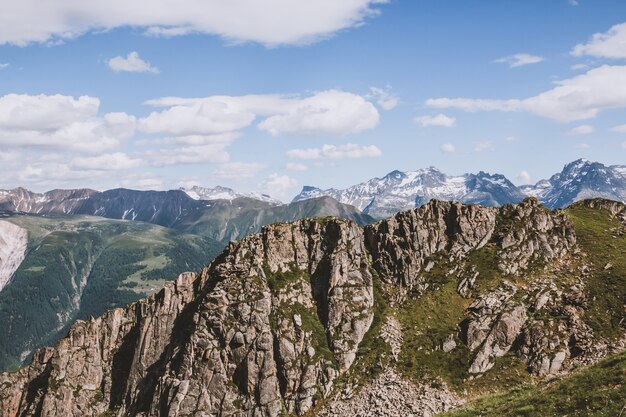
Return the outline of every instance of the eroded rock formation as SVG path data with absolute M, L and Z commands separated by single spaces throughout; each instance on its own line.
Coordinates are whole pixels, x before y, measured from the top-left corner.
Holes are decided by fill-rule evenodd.
M 220 415 L 257 416 L 302 415 L 310 411 L 322 415 L 392 415 L 396 412 L 430 416 L 463 402 L 460 394 L 407 379 L 395 367 L 405 339 L 398 321 L 390 314 L 403 300 L 391 297 L 396 288 L 408 297 L 441 290 L 429 271 L 441 270 L 444 275 L 456 277 L 460 296 L 468 300 L 465 316 L 459 319 L 457 333 L 445 335 L 435 349 L 451 354 L 462 347 L 472 353 L 466 369 L 472 376 L 488 372 L 502 355 L 515 354 L 534 375 L 543 376 L 566 370 L 573 357 L 582 357 L 598 340 L 583 319 L 586 307 L 585 272 L 578 259 L 579 249 L 571 221 L 562 211 L 550 212 L 530 199 L 518 205 L 492 208 L 436 201 L 364 228 L 334 217 L 267 226 L 259 233 L 232 244 L 201 273 L 185 273 L 153 297 L 89 321 L 76 323 L 58 346 L 37 351 L 31 365 L 14 373 L 0 375 L 0 417 L 35 416 L 199 416 Z M 389 357 L 380 356 L 384 369 L 373 379 L 361 378 L 365 384 L 346 397 L 343 377 L 359 371 L 361 350 L 366 338 L 381 340 L 389 346 Z M 494 276 L 485 279 L 484 254 L 489 254 Z M 616 217 L 625 211 L 614 207 L 609 209 Z

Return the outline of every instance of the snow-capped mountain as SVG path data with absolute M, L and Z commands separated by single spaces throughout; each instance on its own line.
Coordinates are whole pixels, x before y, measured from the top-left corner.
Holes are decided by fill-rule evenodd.
M 576 201 L 589 198 L 601 197 L 618 201 L 626 201 L 626 166 L 606 166 L 598 162 L 592 162 L 585 159 L 580 159 L 566 165 L 560 173 L 553 175 L 550 179 L 539 181 L 538 184 L 519 187 L 527 195 L 536 197 L 546 206 L 552 208 L 566 207 Z
M 482 172 L 457 176 L 448 176 L 435 168 L 431 167 L 424 169 L 405 172 L 393 171 L 382 178 L 375 178 L 368 181 L 343 190 L 335 189 L 322 190 L 318 188 L 308 186 L 303 188 L 302 192 L 292 200 L 296 201 L 323 196 L 330 196 L 343 203 L 352 205 L 373 217 L 382 218 L 389 216 L 399 211 L 421 206 L 432 199 L 450 200 L 494 206 L 521 201 L 525 196 L 518 188 L 502 175 Z
M 219 186 L 212 188 L 207 188 L 199 186 L 194 186 L 190 188 L 179 188 L 194 200 L 227 200 L 231 201 L 237 198 L 248 198 L 265 202 L 276 205 L 284 204 L 281 201 L 277 200 L 266 194 L 256 193 L 239 193 L 230 188 Z

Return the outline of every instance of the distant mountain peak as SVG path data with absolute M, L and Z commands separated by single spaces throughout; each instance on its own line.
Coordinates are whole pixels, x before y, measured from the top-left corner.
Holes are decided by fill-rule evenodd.
M 448 176 L 435 167 L 431 167 L 404 172 L 397 170 L 392 171 L 382 178 L 375 178 L 342 190 L 332 189 L 323 190 L 310 186 L 305 187 L 299 195 L 295 197 L 294 202 L 324 195 L 332 197 L 343 203 L 353 205 L 371 216 L 379 218 L 386 217 L 400 211 L 420 206 L 432 199 L 461 201 L 471 203 L 477 203 L 491 206 L 520 201 L 524 198 L 524 194 L 502 175 L 498 174 L 493 175 L 482 171 L 478 174 L 467 174 L 459 176 Z
M 387 179 L 395 178 L 398 179 L 405 177 L 406 175 L 405 173 L 398 170 L 394 170 L 387 174 L 384 178 Z
M 199 186 L 194 186 L 190 188 L 180 188 L 180 190 L 186 193 L 190 197 L 195 200 L 227 200 L 231 201 L 238 198 L 248 198 L 263 201 L 275 205 L 279 205 L 283 204 L 281 201 L 277 200 L 266 194 L 258 193 L 239 193 L 230 188 L 221 186 L 218 185 L 212 188 L 208 188 Z
M 528 195 L 536 196 L 546 206 L 552 208 L 564 207 L 583 199 L 598 197 L 619 201 L 626 201 L 626 169 L 622 166 L 606 166 L 601 163 L 581 158 L 565 165 L 560 173 L 555 174 L 547 180 L 541 180 L 534 185 L 521 187 L 522 191 Z
M 374 217 L 383 218 L 400 211 L 420 206 L 432 199 L 449 200 L 493 206 L 522 201 L 527 196 L 533 196 L 550 208 L 564 207 L 581 199 L 599 197 L 620 201 L 626 201 L 626 166 L 606 166 L 601 163 L 580 158 L 565 165 L 560 173 L 555 174 L 549 179 L 542 180 L 533 185 L 516 186 L 502 174 L 482 171 L 455 176 L 448 176 L 433 166 L 405 172 L 396 170 L 390 172 L 382 178 L 374 178 L 359 184 L 341 190 L 332 188 L 323 190 L 312 186 L 307 186 L 293 199 L 296 201 L 323 196 L 330 196 L 343 203 L 352 205 Z

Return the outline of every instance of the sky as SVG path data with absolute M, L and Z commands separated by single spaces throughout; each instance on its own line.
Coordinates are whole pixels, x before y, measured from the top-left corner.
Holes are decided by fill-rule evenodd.
M 288 202 L 304 185 L 343 188 L 398 169 L 406 171 L 433 166 L 450 175 L 482 171 L 503 174 L 516 184 L 534 183 L 561 170 L 563 165 L 581 157 L 609 164 L 626 164 L 626 2 L 622 0 L 293 0 L 109 0 L 105 2 L 0 0 L 0 188 L 26 187 L 35 191 L 84 187 L 102 190 L 117 187 L 164 190 L 182 187 L 223 185 L 245 192 L 257 190 Z

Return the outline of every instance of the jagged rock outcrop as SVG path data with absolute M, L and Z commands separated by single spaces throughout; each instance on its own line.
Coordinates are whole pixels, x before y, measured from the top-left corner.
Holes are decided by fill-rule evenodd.
M 599 339 L 585 320 L 588 299 L 586 287 L 589 271 L 580 252 L 572 222 L 563 211 L 547 211 L 532 198 L 518 205 L 493 208 L 436 201 L 363 228 L 346 220 L 323 218 L 265 227 L 262 232 L 233 243 L 200 274 L 184 274 L 151 298 L 87 322 L 78 322 L 57 346 L 38 351 L 31 365 L 15 373 L 0 375 L 0 417 L 105 415 L 126 416 L 278 416 L 282 414 L 337 416 L 402 415 L 431 416 L 462 403 L 462 394 L 443 380 L 411 380 L 404 370 L 406 334 L 411 312 L 399 309 L 409 296 L 417 307 L 427 292 L 434 297 L 451 288 L 442 302 L 457 302 L 461 313 L 440 329 L 437 322 L 420 321 L 428 341 L 416 348 L 425 355 L 450 355 L 468 378 L 488 373 L 502 357 L 514 355 L 533 375 L 544 376 L 568 370 L 575 360 L 582 364 L 591 351 L 597 358 Z M 380 369 L 370 378 L 354 378 L 365 364 L 358 361 L 367 355 Z M 617 216 L 623 211 L 613 208 L 610 212 Z
M 194 298 L 198 295 L 204 276 L 188 273 L 180 276 L 176 281 L 167 283 L 164 289 L 156 295 L 132 305 L 125 309 L 115 309 L 101 317 L 87 322 L 77 322 L 55 348 L 47 348 L 37 351 L 31 365 L 15 373 L 0 375 L 0 416 L 64 416 L 97 415 L 110 407 L 115 408 L 131 395 L 137 396 L 138 382 L 143 383 L 158 362 L 165 348 L 173 342 L 172 337 L 185 319 Z
M 425 282 L 420 277 L 420 272 L 429 268 L 430 257 L 443 251 L 450 255 L 450 260 L 457 259 L 472 250 L 480 248 L 489 241 L 495 229 L 497 209 L 493 208 L 434 200 L 421 208 L 400 213 L 391 218 L 366 227 L 366 239 L 368 248 L 372 254 L 374 268 L 383 278 L 400 285 L 412 288 L 424 288 Z
M 200 275 L 185 274 L 154 297 L 123 310 L 117 309 L 94 321 L 77 323 L 56 348 L 38 351 L 32 365 L 15 374 L 0 377 L 1 416 L 31 415 L 74 416 L 99 413 L 111 408 L 118 415 L 189 415 L 210 414 L 277 415 L 286 406 L 289 411 L 303 413 L 328 391 L 337 375 L 350 367 L 359 345 L 373 318 L 372 278 L 361 227 L 346 221 L 330 219 L 274 225 L 255 235 L 233 244 Z
M 525 306 L 513 300 L 516 288 L 510 285 L 504 290 L 496 291 L 478 299 L 469 307 L 470 315 L 467 325 L 465 341 L 470 350 L 477 351 L 469 369 L 469 373 L 482 373 L 492 368 L 494 359 L 502 356 L 508 352 L 518 337 L 527 318 Z
M 517 205 L 508 205 L 503 207 L 500 212 L 502 226 L 497 233 L 497 239 L 499 251 L 498 255 L 499 259 L 498 267 L 504 274 L 516 274 L 527 269 L 534 262 L 545 263 L 564 256 L 574 247 L 576 240 L 573 225 L 562 210 L 553 212 L 541 206 L 536 198 L 529 198 Z

